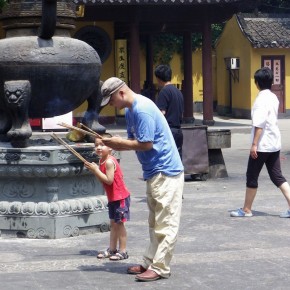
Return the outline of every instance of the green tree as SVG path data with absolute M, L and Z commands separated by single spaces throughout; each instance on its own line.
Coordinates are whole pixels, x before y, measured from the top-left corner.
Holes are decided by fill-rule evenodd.
M 7 0 L 0 0 L 0 11 L 1 13 L 1 9 L 7 4 Z
M 183 37 L 178 34 L 167 33 L 158 34 L 153 36 L 153 48 L 154 62 L 157 63 L 169 64 L 172 58 L 175 53 L 182 55 L 183 53 Z M 192 51 L 201 48 L 202 44 L 202 33 L 192 33 Z M 224 24 L 212 24 L 212 42 L 213 46 L 218 37 L 222 31 Z
M 153 37 L 153 43 L 154 63 L 160 63 L 169 64 L 172 58 L 175 53 L 182 55 L 182 45 L 183 43 L 182 36 L 168 33 L 158 34 Z M 257 11 L 265 13 L 290 13 L 290 0 L 259 0 L 255 2 Z M 224 26 L 224 22 L 220 24 L 212 24 L 212 43 L 214 44 L 222 32 Z M 192 33 L 192 50 L 194 51 L 197 49 L 201 48 L 202 42 L 202 37 L 201 33 Z M 253 7 L 251 7 L 249 11 L 243 11 L 246 12 L 253 12 Z

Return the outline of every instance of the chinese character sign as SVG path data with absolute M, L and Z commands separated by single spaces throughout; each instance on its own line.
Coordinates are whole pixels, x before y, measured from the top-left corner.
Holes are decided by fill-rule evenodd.
M 128 65 L 127 46 L 127 40 L 123 39 L 117 39 L 119 40 L 115 40 L 115 76 L 122 80 L 126 83 L 128 84 Z M 124 109 L 118 110 L 120 109 L 116 109 L 116 115 L 120 116 L 124 115 Z
M 281 61 L 278 59 L 273 59 L 273 64 L 271 59 L 265 59 L 264 62 L 264 67 L 268 67 L 268 68 L 272 69 L 274 78 L 273 83 L 275 85 L 277 85 L 281 84 Z
M 272 69 L 271 66 L 271 60 L 267 59 L 265 60 L 264 61 L 264 67 L 269 67 L 267 68 Z
M 128 83 L 128 67 L 127 48 L 127 40 L 123 39 L 119 39 L 115 41 L 115 57 L 116 77 L 117 77 Z
M 281 84 L 281 67 L 280 60 L 274 60 L 273 75 L 274 73 L 274 84 L 277 85 Z

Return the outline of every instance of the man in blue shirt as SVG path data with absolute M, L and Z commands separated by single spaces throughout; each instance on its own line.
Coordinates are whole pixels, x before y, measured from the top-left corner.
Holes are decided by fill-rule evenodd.
M 142 265 L 133 266 L 128 268 L 128 273 L 132 274 L 136 274 L 136 280 L 141 281 L 153 281 L 162 278 L 168 278 L 170 275 L 170 269 L 169 264 L 172 258 L 173 252 L 177 239 L 181 211 L 184 180 L 184 169 L 174 140 L 167 122 L 164 116 L 155 104 L 149 99 L 132 91 L 122 80 L 112 77 L 104 82 L 101 89 L 103 100 L 101 106 L 109 104 L 119 109 L 125 109 L 125 115 L 127 126 L 127 130 L 128 140 L 120 137 L 104 138 L 103 141 L 104 144 L 116 150 L 135 150 L 139 161 L 142 166 L 144 179 L 147 184 L 147 201 L 149 212 L 149 216 L 148 221 L 149 225 L 150 243 L 144 254 Z

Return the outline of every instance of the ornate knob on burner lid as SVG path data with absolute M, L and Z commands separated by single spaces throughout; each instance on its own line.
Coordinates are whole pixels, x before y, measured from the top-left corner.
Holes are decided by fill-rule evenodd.
M 40 37 L 44 39 L 49 39 L 54 35 L 56 24 L 57 1 L 55 0 L 43 0 L 42 3 L 42 20 L 40 29 L 39 36 Z

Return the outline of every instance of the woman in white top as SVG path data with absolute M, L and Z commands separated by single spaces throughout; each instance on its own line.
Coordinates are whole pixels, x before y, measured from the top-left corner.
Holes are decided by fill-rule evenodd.
M 246 176 L 247 178 L 245 199 L 243 208 L 230 212 L 231 217 L 249 217 L 253 216 L 251 209 L 255 197 L 257 192 L 259 175 L 264 164 L 266 165 L 271 181 L 279 188 L 286 198 L 288 205 L 288 210 L 280 215 L 280 217 L 290 218 L 290 188 L 288 183 L 282 174 L 280 162 L 281 137 L 277 122 L 279 103 L 277 96 L 270 91 L 273 80 L 273 72 L 268 68 L 265 67 L 258 70 L 254 75 L 255 83 L 259 91 L 255 101 L 251 112 L 252 122 L 252 134 L 251 132 L 252 142 L 248 163 Z

